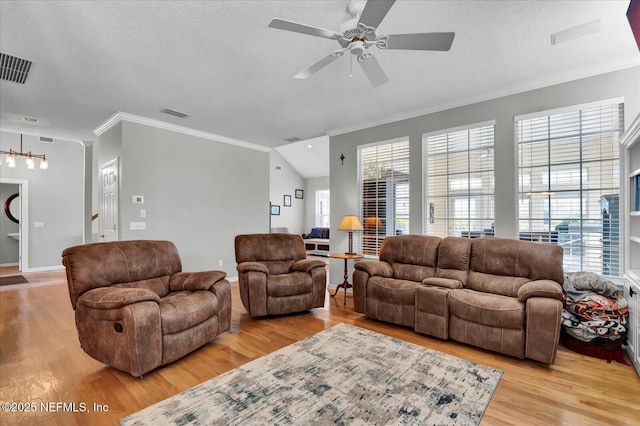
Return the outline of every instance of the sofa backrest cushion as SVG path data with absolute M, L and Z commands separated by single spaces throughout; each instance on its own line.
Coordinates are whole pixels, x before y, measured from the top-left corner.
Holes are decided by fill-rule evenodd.
M 297 260 L 306 258 L 306 254 L 303 240 L 300 235 L 294 234 L 247 234 L 235 236 L 235 254 L 237 263 L 248 262 L 259 262 L 265 264 L 269 270 L 270 274 L 276 275 L 290 272 L 292 264 Z
M 481 238 L 471 241 L 471 258 L 469 275 L 466 287 L 479 291 L 513 297 L 517 297 L 518 289 L 528 281 L 548 279 L 555 281 L 561 285 L 564 281 L 563 270 L 563 250 L 560 246 L 548 244 L 497 238 Z
M 448 237 L 443 239 L 440 243 L 438 251 L 438 262 L 435 276 L 439 278 L 445 278 L 458 280 L 466 286 L 469 270 L 471 251 L 471 241 L 469 238 L 455 237 Z
M 168 277 L 182 270 L 181 262 L 177 249 L 173 243 L 168 241 L 135 240 L 95 243 L 71 247 L 64 250 L 62 254 L 63 262 L 65 266 L 71 302 L 75 310 L 77 299 L 84 293 L 94 288 L 106 287 L 118 284 L 129 284 L 125 286 L 135 286 L 135 282 L 143 282 L 142 287 L 149 288 L 157 293 L 160 297 L 164 297 L 169 292 Z
M 403 235 L 399 236 L 389 236 L 384 239 L 381 247 L 379 256 L 380 260 L 388 263 L 393 267 L 394 278 L 420 282 L 426 278 L 434 277 L 437 265 L 438 253 L 438 248 L 441 241 L 440 237 L 417 235 Z

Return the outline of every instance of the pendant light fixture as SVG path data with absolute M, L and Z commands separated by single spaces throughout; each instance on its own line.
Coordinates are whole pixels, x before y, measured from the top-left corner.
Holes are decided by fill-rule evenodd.
M 20 138 L 20 151 L 18 152 L 11 149 L 8 151 L 1 151 L 0 149 L 0 154 L 6 154 L 6 164 L 11 168 L 16 168 L 16 156 L 21 157 L 26 157 L 25 163 L 28 169 L 35 169 L 35 163 L 34 158 L 40 159 L 40 169 L 44 170 L 48 169 L 48 161 L 45 155 L 33 154 L 32 155 L 31 151 L 27 152 L 23 152 L 23 136 L 21 133 Z

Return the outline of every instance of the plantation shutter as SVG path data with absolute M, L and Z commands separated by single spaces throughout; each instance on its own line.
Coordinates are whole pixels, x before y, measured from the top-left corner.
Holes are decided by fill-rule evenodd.
M 576 110 L 516 120 L 519 161 L 519 236 L 521 240 L 542 241 L 560 245 L 564 248 L 564 267 L 566 271 L 589 271 L 604 275 L 620 276 L 621 247 L 620 242 L 619 151 L 618 140 L 623 128 L 623 103 L 578 107 Z
M 424 184 L 423 207 L 423 234 L 443 237 L 452 236 L 460 236 L 473 238 L 481 236 L 492 236 L 494 227 L 494 124 L 486 125 L 474 125 L 470 127 L 423 135 L 423 180 Z
M 361 239 L 362 247 L 361 252 L 366 255 L 377 256 L 383 239 L 389 235 L 396 235 L 409 233 L 409 140 L 402 139 L 358 147 L 358 195 L 359 217 L 364 228 Z

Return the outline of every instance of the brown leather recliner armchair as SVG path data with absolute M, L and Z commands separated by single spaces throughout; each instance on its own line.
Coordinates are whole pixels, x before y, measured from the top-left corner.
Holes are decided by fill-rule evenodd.
M 175 245 L 168 241 L 144 241 L 140 240 L 97 243 L 66 248 L 62 254 L 81 347 L 90 356 L 101 362 L 135 376 L 139 376 L 157 367 L 174 361 L 211 341 L 219 334 L 230 329 L 231 303 L 230 286 L 223 271 L 181 273 L 181 261 Z
M 250 234 L 235 236 L 235 252 L 239 277 L 239 286 L 242 303 L 252 317 L 284 314 L 304 311 L 318 307 L 323 307 L 326 294 L 326 275 L 325 262 L 318 259 L 307 259 L 303 239 L 297 234 Z

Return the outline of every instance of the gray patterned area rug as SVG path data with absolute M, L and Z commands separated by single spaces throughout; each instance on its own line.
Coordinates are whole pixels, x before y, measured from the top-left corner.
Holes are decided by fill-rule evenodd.
M 121 425 L 304 425 L 308 424 L 377 425 L 389 424 L 472 425 L 479 423 L 501 377 L 501 371 L 357 327 L 343 323 L 239 367 L 120 420 Z

